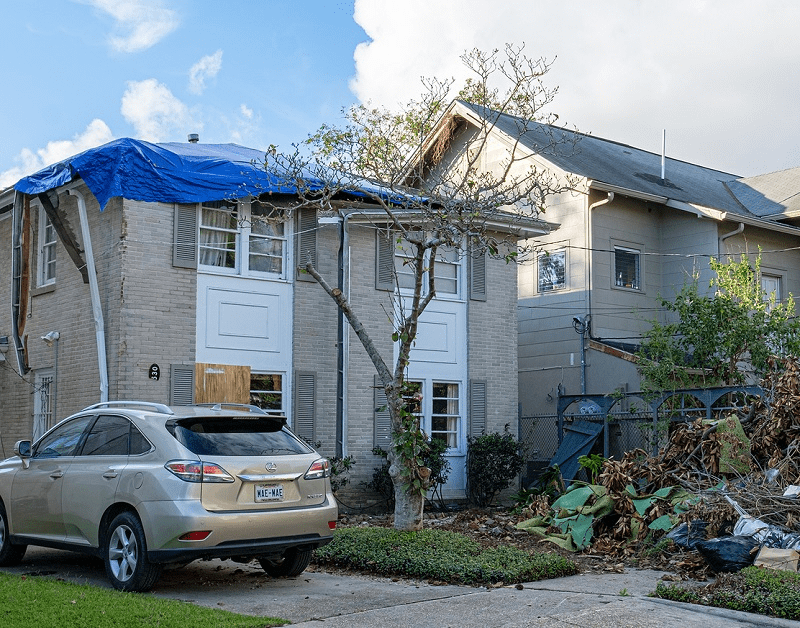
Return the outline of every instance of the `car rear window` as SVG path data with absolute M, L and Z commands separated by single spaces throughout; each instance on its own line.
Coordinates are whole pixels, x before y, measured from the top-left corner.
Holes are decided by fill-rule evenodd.
M 194 417 L 168 421 L 166 427 L 181 444 L 197 455 L 222 456 L 252 456 L 305 454 L 314 451 L 284 427 L 285 418 L 279 417 Z

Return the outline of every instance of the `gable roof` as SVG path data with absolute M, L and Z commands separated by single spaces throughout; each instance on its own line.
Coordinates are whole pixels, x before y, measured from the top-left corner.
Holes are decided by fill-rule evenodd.
M 800 216 L 800 167 L 728 182 L 727 186 L 735 197 L 745 206 L 757 216 L 778 220 Z
M 661 180 L 661 155 L 627 145 L 558 127 L 527 120 L 461 101 L 457 101 L 463 108 L 495 125 L 496 129 L 514 139 L 518 138 L 522 145 L 564 171 L 598 182 L 638 193 L 744 215 L 755 216 L 733 196 L 725 184 L 736 181 L 739 176 L 667 157 L 665 161 L 665 179 Z
M 12 188 L 30 195 L 40 194 L 81 177 L 96 198 L 102 211 L 111 197 L 119 196 L 134 200 L 173 203 L 194 203 L 272 193 L 293 194 L 299 192 L 295 180 L 264 168 L 266 152 L 234 144 L 154 143 L 128 138 L 122 138 L 83 152 L 21 179 Z M 370 192 L 395 200 L 399 195 L 363 180 L 346 192 L 363 197 Z M 304 183 L 313 190 L 324 188 L 323 181 L 309 175 Z

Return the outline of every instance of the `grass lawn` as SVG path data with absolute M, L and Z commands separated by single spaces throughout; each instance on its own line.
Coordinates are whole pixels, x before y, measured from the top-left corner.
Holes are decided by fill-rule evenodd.
M 288 621 L 276 618 L 244 616 L 222 610 L 211 609 L 179 601 L 161 599 L 149 594 L 126 593 L 84 585 L 79 585 L 46 578 L 0 573 L 0 625 L 4 628 L 16 628 L 74 626 L 90 626 L 94 628 L 140 628 L 144 626 L 155 628 L 185 628 L 189 626 L 204 626 L 218 628 L 262 628 L 285 625 Z

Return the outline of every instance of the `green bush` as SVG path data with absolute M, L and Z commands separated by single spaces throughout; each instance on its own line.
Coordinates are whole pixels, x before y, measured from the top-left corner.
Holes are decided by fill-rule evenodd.
M 509 432 L 507 424 L 504 433 L 490 433 L 468 438 L 467 461 L 467 476 L 470 500 L 482 507 L 490 506 L 498 493 L 509 487 L 520 472 L 524 463 L 524 459 L 520 452 L 520 445 Z
M 431 491 L 434 497 L 438 497 L 441 506 L 441 487 L 446 483 L 451 469 L 450 464 L 445 455 L 448 449 L 446 442 L 436 439 L 432 439 L 427 442 L 427 447 L 422 455 L 423 465 L 431 469 Z M 394 510 L 394 486 L 389 473 L 389 463 L 387 459 L 387 452 L 380 447 L 375 447 L 372 451 L 373 455 L 381 456 L 384 460 L 383 464 L 374 470 L 371 481 L 364 485 L 380 494 L 386 501 L 389 511 Z
M 728 574 L 719 574 L 715 583 L 701 589 L 688 589 L 679 586 L 658 584 L 654 596 L 684 602 L 688 602 L 800 621 L 800 574 L 795 572 L 779 571 L 757 567 L 747 567 L 739 572 Z
M 526 582 L 571 575 L 578 571 L 574 563 L 557 554 L 531 554 L 509 546 L 485 549 L 464 535 L 438 530 L 424 530 L 417 532 L 400 531 L 388 528 L 344 528 L 336 530 L 331 543 L 315 551 L 315 562 L 384 575 L 397 575 L 442 581 L 454 584 L 480 585 L 499 582 L 510 583 Z

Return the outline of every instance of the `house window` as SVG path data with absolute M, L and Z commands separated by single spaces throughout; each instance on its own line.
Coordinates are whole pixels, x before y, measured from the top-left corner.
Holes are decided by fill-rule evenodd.
M 285 414 L 284 402 L 283 377 L 281 374 L 260 374 L 252 373 L 250 380 L 250 403 L 264 410 L 270 414 L 281 415 Z
M 459 383 L 424 380 L 422 381 L 408 381 L 405 396 L 407 411 L 421 418 L 421 427 L 433 439 L 444 441 L 452 449 L 460 449 L 462 421 L 460 411 Z
M 40 437 L 54 424 L 52 412 L 52 400 L 51 393 L 53 385 L 53 371 L 50 369 L 42 369 L 36 373 L 34 385 L 34 403 L 33 440 L 37 440 Z
M 458 448 L 459 426 L 460 422 L 459 405 L 459 386 L 455 383 L 432 382 L 432 403 L 430 425 L 430 433 L 432 438 L 446 442 L 450 448 Z
M 461 263 L 459 257 L 459 250 L 453 247 L 442 246 L 437 249 L 434 269 L 435 287 L 437 295 L 458 295 L 460 287 L 460 275 Z M 416 270 L 415 247 L 404 239 L 395 246 L 395 253 L 394 262 L 398 285 L 401 290 L 414 290 Z M 426 288 L 428 284 L 427 271 L 423 275 L 423 287 Z
M 229 201 L 204 202 L 200 209 L 200 227 L 199 264 L 209 269 L 248 276 L 263 276 L 268 275 L 284 277 L 286 264 L 286 223 L 283 211 L 257 201 L 239 204 Z
M 776 275 L 762 274 L 761 279 L 761 286 L 764 300 L 769 303 L 773 302 L 778 305 L 781 301 L 782 296 L 781 291 L 781 277 Z
M 620 287 L 634 289 L 638 290 L 641 289 L 640 261 L 640 251 L 633 249 L 618 247 L 614 247 L 614 260 L 615 286 Z
M 283 275 L 286 244 L 285 231 L 285 219 L 283 211 L 255 201 L 250 206 L 251 215 L 249 227 L 249 268 L 253 271 Z
M 237 269 L 238 220 L 236 204 L 220 201 L 202 203 L 200 211 L 200 250 L 199 261 L 201 265 L 227 269 Z
M 44 286 L 54 283 L 56 278 L 56 249 L 57 237 L 55 229 L 45 211 L 41 208 L 40 213 L 38 241 L 39 241 L 38 252 L 38 286 Z
M 538 291 L 541 293 L 564 289 L 566 286 L 566 251 L 562 250 L 553 252 L 545 252 L 538 255 Z

